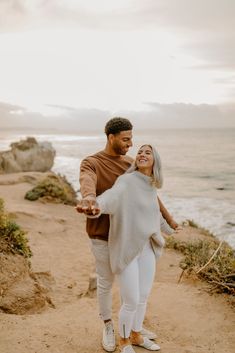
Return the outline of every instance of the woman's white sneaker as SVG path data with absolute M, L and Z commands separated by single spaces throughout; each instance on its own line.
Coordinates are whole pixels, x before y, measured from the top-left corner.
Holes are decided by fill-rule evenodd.
M 146 329 L 147 328 L 142 328 L 141 333 L 141 334 L 143 337 L 147 337 L 149 339 L 153 340 L 157 338 L 157 337 L 156 333 L 155 333 L 151 331 Z
M 152 341 L 146 337 L 144 337 L 143 340 L 144 340 L 143 343 L 138 344 L 134 344 L 133 342 L 133 345 L 145 348 L 146 349 L 152 351 L 156 351 L 160 350 L 160 346 Z
M 103 332 L 102 345 L 105 351 L 106 350 L 108 352 L 112 352 L 116 349 L 115 336 L 114 330 L 113 323 L 112 321 L 108 321 L 105 325 L 103 329 Z
M 120 353 L 135 353 L 134 349 L 133 349 L 132 345 L 127 345 L 125 346 L 120 349 Z

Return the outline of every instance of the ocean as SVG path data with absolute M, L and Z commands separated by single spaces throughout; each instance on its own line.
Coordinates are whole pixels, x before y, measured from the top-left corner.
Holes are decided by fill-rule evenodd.
M 235 129 L 173 129 L 163 129 L 165 130 L 147 131 L 142 133 L 134 132 L 133 146 L 130 150 L 129 154 L 134 157 L 138 148 L 145 143 L 153 143 L 157 148 L 161 157 L 163 167 L 164 183 L 163 187 L 158 193 L 167 208 L 178 222 L 182 222 L 186 220 L 192 220 L 213 233 L 220 239 L 224 239 L 235 248 Z M 106 139 L 103 134 L 91 135 L 51 134 L 32 133 L 27 136 L 33 136 L 40 141 L 50 141 L 56 150 L 56 156 L 53 170 L 67 177 L 67 178 L 79 193 L 79 168 L 81 160 L 86 156 L 103 149 Z M 0 131 L 0 151 L 9 149 L 10 143 L 26 137 L 23 133 L 15 133 Z

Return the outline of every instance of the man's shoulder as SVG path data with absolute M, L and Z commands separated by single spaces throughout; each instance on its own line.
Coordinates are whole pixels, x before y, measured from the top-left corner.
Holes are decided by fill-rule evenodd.
M 84 158 L 82 161 L 83 162 L 90 162 L 94 161 L 93 162 L 100 159 L 100 157 L 101 159 L 103 155 L 102 151 L 98 151 L 100 152 L 97 152 L 91 155 L 89 155 L 85 157 Z
M 112 168 L 117 166 L 121 167 L 125 170 L 129 168 L 133 162 L 133 160 L 130 156 L 124 155 L 117 159 L 117 157 L 106 154 L 104 151 L 100 151 L 92 155 L 90 155 L 86 157 L 82 160 L 81 165 L 85 167 L 85 166 L 93 168 L 101 168 L 105 165 L 109 165 L 113 167 Z
M 113 160 L 115 161 L 117 157 L 108 154 L 103 151 L 100 151 L 86 157 L 82 160 L 90 161 L 101 160 L 107 160 L 107 159 L 112 161 Z M 121 160 L 125 161 L 131 164 L 133 162 L 133 158 L 128 155 L 123 155 Z

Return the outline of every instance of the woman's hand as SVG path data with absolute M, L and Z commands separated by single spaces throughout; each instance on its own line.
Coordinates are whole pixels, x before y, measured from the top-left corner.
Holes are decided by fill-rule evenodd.
M 100 213 L 100 209 L 95 197 L 88 197 L 81 200 L 79 200 L 75 208 L 76 209 L 78 213 L 83 213 L 87 215 L 97 215 Z
M 183 227 L 177 223 L 173 218 L 168 224 L 169 224 L 172 229 L 174 229 L 174 230 L 177 234 L 181 229 L 182 231 Z

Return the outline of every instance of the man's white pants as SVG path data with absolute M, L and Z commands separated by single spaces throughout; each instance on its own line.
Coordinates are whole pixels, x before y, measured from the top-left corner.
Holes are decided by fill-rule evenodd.
M 114 279 L 114 274 L 112 273 L 110 264 L 108 242 L 98 239 L 91 239 L 91 248 L 95 258 L 96 269 L 97 275 L 97 296 L 99 308 L 99 313 L 102 320 L 108 320 L 112 318 L 112 286 Z

